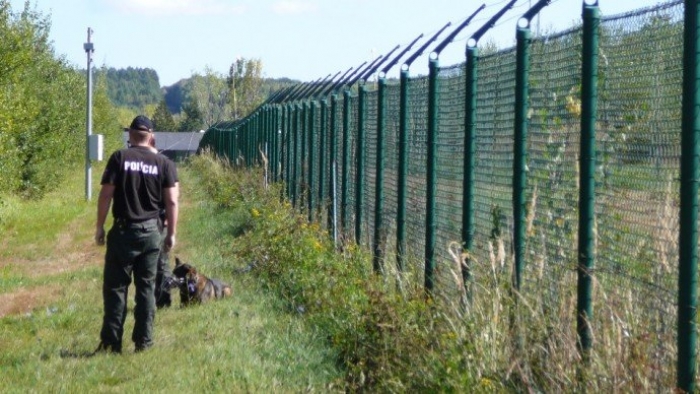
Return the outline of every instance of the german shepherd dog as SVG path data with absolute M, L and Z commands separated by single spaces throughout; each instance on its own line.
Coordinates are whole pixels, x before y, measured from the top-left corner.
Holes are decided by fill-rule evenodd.
M 211 279 L 199 273 L 195 267 L 187 263 L 183 263 L 176 256 L 176 265 L 173 271 L 174 275 L 177 279 L 180 295 L 181 305 L 186 306 L 192 303 L 202 303 L 214 299 L 218 299 L 231 295 L 232 291 L 231 287 L 227 284 L 217 279 Z

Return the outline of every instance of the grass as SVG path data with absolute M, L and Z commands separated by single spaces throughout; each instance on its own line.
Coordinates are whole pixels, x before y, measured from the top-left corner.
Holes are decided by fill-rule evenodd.
M 174 252 L 184 260 L 194 263 L 203 272 L 231 283 L 235 296 L 225 300 L 197 307 L 180 308 L 176 293 L 174 307 L 157 312 L 155 328 L 156 345 L 147 352 L 135 354 L 129 340 L 133 322 L 133 314 L 126 317 L 124 354 L 83 357 L 98 344 L 102 313 L 101 289 L 103 249 L 92 244 L 96 201 L 84 202 L 83 180 L 77 177 L 41 201 L 22 201 L 5 196 L 0 212 L 0 232 L 3 246 L 0 258 L 0 303 L 15 306 L 0 309 L 5 314 L 0 320 L 0 374 L 0 392 L 168 392 L 176 390 L 190 390 L 216 392 L 332 392 L 342 376 L 335 362 L 334 352 L 326 346 L 325 341 L 296 315 L 286 313 L 282 302 L 259 287 L 245 275 L 236 275 L 231 268 L 244 264 L 219 253 L 236 224 L 236 213 L 223 212 L 198 192 L 198 176 L 186 167 L 181 167 L 182 196 L 179 241 Z
M 511 287 L 512 256 L 507 254 L 503 232 L 489 239 L 489 254 L 473 261 L 469 303 L 463 305 L 454 292 L 424 293 L 420 261 L 408 261 L 407 272 L 398 273 L 390 263 L 382 274 L 373 273 L 370 254 L 353 243 L 332 244 L 323 225 L 308 222 L 307 215 L 280 198 L 280 184 L 263 189 L 259 169 L 237 170 L 211 155 L 201 155 L 181 169 L 183 190 L 179 239 L 175 254 L 210 275 L 233 283 L 233 298 L 195 308 L 173 308 L 157 313 L 155 347 L 147 352 L 88 358 L 61 357 L 62 353 L 86 353 L 96 346 L 101 314 L 101 263 L 103 250 L 92 245 L 91 235 L 94 205 L 63 197 L 65 205 L 84 205 L 83 212 L 63 219 L 71 237 L 58 225 L 49 227 L 33 248 L 18 241 L 21 232 L 16 230 L 3 243 L 18 252 L 28 247 L 34 251 L 17 260 L 10 249 L 1 260 L 0 301 L 24 299 L 29 309 L 19 308 L 0 320 L 0 348 L 0 391 L 167 391 L 175 389 L 238 392 L 584 392 L 673 391 L 673 338 L 666 336 L 669 317 L 674 317 L 673 305 L 660 305 L 653 316 L 637 307 L 636 295 L 621 286 L 611 288 L 602 274 L 597 278 L 593 334 L 596 341 L 585 366 L 577 349 L 575 263 L 570 255 L 551 262 L 543 252 L 541 266 L 531 264 L 522 294 L 516 294 Z M 436 289 L 456 288 L 462 255 L 453 254 L 454 262 L 439 261 Z M 25 224 L 19 208 L 11 221 L 16 229 Z M 18 207 L 32 203 L 41 211 L 42 203 L 16 202 Z M 129 334 L 134 321 L 129 317 L 125 331 Z M 42 212 L 50 216 L 60 204 Z M 73 192 L 79 194 L 77 180 Z

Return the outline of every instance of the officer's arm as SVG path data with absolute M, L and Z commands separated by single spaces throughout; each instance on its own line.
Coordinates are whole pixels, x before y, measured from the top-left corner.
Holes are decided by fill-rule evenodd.
M 173 187 L 167 188 L 164 189 L 166 219 L 168 224 L 167 228 L 168 232 L 167 234 L 166 245 L 170 247 L 174 246 L 174 239 L 177 232 L 178 210 L 179 188 L 179 183 L 175 183 Z M 167 245 L 169 239 L 172 239 L 172 245 Z
M 95 239 L 98 244 L 104 244 L 104 226 L 114 193 L 115 187 L 113 184 L 103 184 L 100 190 L 97 207 L 97 217 Z

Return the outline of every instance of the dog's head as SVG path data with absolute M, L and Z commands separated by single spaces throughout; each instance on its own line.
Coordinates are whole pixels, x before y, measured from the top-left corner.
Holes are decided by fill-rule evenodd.
M 180 280 L 180 287 L 181 291 L 186 291 L 189 295 L 193 295 L 196 291 L 196 286 L 199 278 L 198 273 L 195 267 L 191 265 L 186 263 L 182 263 L 180 259 L 176 257 L 176 265 L 173 271 L 174 276 Z
M 173 271 L 174 275 L 179 278 L 187 279 L 191 277 L 197 276 L 197 271 L 195 267 L 187 263 L 182 263 L 180 259 L 176 256 L 176 265 Z

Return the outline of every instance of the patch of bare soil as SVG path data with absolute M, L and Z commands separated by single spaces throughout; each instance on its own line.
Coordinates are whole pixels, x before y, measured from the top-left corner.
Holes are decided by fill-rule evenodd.
M 72 223 L 67 229 L 56 241 L 51 257 L 45 257 L 34 260 L 14 258 L 0 260 L 0 270 L 5 270 L 15 276 L 34 278 L 52 276 L 81 270 L 93 266 L 99 266 L 103 265 L 104 248 L 95 246 L 91 240 L 75 241 L 76 232 Z M 46 285 L 17 288 L 8 293 L 0 294 L 0 317 L 11 315 L 28 313 L 37 308 L 49 305 L 53 301 L 61 295 L 61 285 Z
M 9 293 L 0 294 L 0 317 L 11 315 L 30 313 L 38 307 L 47 305 L 61 295 L 61 287 L 57 285 L 39 287 L 21 288 Z

